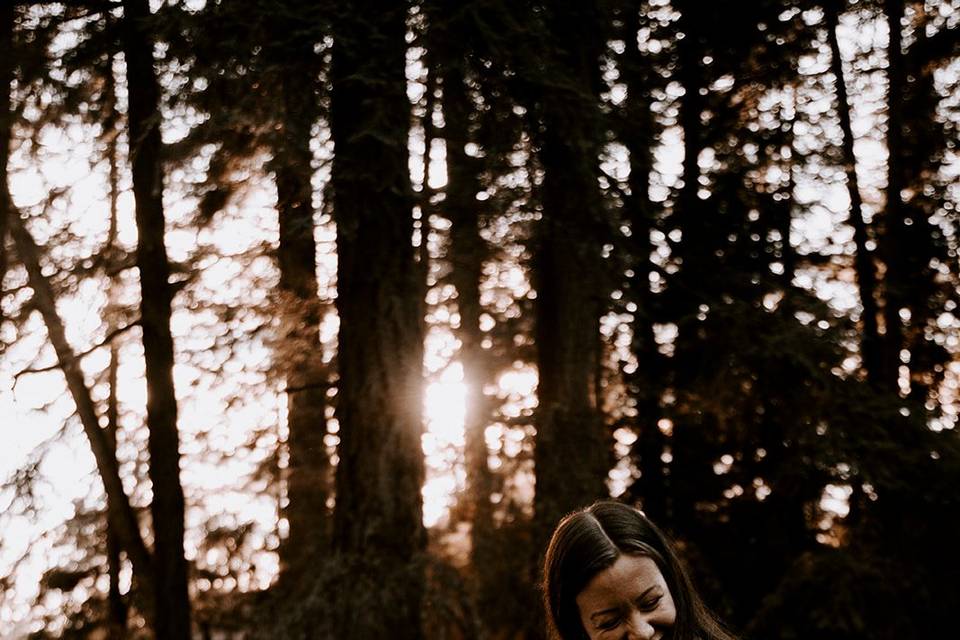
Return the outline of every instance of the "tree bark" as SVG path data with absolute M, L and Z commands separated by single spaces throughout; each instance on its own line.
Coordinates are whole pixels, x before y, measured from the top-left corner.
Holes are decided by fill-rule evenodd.
M 652 247 L 650 235 L 655 225 L 655 210 L 649 197 L 650 177 L 654 160 L 653 150 L 656 143 L 649 85 L 649 72 L 637 43 L 643 2 L 630 2 L 624 16 L 626 49 L 623 61 L 623 77 L 629 91 L 623 121 L 622 140 L 629 152 L 630 160 L 629 186 L 631 195 L 624 204 L 630 225 L 634 275 L 629 282 L 637 308 L 634 314 L 632 348 L 638 364 L 637 371 L 628 377 L 630 389 L 636 403 L 638 438 L 632 457 L 642 474 L 630 491 L 631 497 L 641 501 L 645 513 L 656 522 L 666 517 L 666 478 L 662 457 L 666 440 L 657 423 L 662 414 L 660 403 L 663 363 L 654 336 L 654 297 L 650 285 Z
M 672 360 L 674 393 L 681 393 L 690 388 L 701 370 L 698 309 L 709 299 L 711 285 L 710 265 L 711 253 L 703 216 L 707 215 L 698 197 L 700 173 L 698 158 L 704 146 L 701 117 L 705 106 L 703 70 L 701 63 L 704 52 L 702 29 L 696 3 L 689 0 L 681 0 L 676 6 L 681 12 L 677 27 L 685 35 L 677 44 L 677 79 L 685 91 L 678 105 L 678 120 L 683 132 L 682 184 L 677 195 L 671 216 L 672 226 L 682 232 L 680 242 L 672 247 L 680 267 L 668 284 L 667 295 L 670 301 L 670 316 L 678 328 Z M 686 531 L 691 531 L 696 514 L 694 507 L 702 487 L 700 482 L 709 464 L 703 443 L 703 425 L 699 417 L 684 411 L 675 414 L 669 443 L 673 458 L 668 467 L 671 489 L 667 503 L 667 525 Z
M 122 537 L 108 517 L 106 525 L 106 543 L 108 578 L 108 618 L 109 632 L 111 640 L 123 640 L 126 636 L 128 609 L 120 587 L 120 574 L 122 567 L 121 551 L 123 550 Z M 116 460 L 118 421 L 117 377 L 119 361 L 119 350 L 115 344 L 111 343 L 108 376 L 109 391 L 107 413 L 107 424 L 105 432 L 110 453 Z
M 884 0 L 889 32 L 888 59 L 887 129 L 887 147 L 888 151 L 886 201 L 881 253 L 886 265 L 884 280 L 884 306 L 883 310 L 884 330 L 881 373 L 879 380 L 881 387 L 895 394 L 899 392 L 900 353 L 903 343 L 903 322 L 900 316 L 900 311 L 904 304 L 907 283 L 903 281 L 903 259 L 900 240 L 904 232 L 904 207 L 901 193 L 904 185 L 904 169 L 902 165 L 903 141 L 903 115 L 901 109 L 901 101 L 906 89 L 902 48 L 901 21 L 904 11 L 903 0 Z
M 536 474 L 535 514 L 535 543 L 540 552 L 550 531 L 564 514 L 607 494 L 605 483 L 610 456 L 599 407 L 595 376 L 600 356 L 599 320 L 603 306 L 601 249 L 604 207 L 598 181 L 602 134 L 598 101 L 603 28 L 599 10 L 592 2 L 571 7 L 548 7 L 545 11 L 552 52 L 547 63 L 553 84 L 542 88 L 542 134 L 539 157 L 544 173 L 542 185 L 543 214 L 538 226 L 532 271 L 536 290 L 536 330 L 538 382 L 537 431 L 534 458 Z M 581 44 L 572 50 L 567 44 L 577 40 Z
M 881 344 L 878 328 L 878 310 L 876 300 L 876 273 L 873 258 L 868 247 L 869 231 L 863 215 L 862 199 L 859 186 L 850 111 L 837 32 L 838 22 L 838 9 L 835 3 L 824 4 L 826 28 L 831 50 L 831 71 L 835 79 L 837 112 L 842 134 L 841 150 L 850 201 L 849 221 L 853 228 L 856 251 L 854 262 L 859 296 L 861 301 L 863 330 L 860 347 L 863 364 L 869 383 L 879 385 L 881 373 Z
M 7 174 L 12 136 L 12 84 L 15 70 L 13 54 L 5 54 L 0 59 L 0 292 L 7 269 L 6 243 L 9 224 L 7 219 L 13 215 L 13 210 Z M 8 2 L 0 6 L 0 51 L 8 52 L 12 50 L 15 21 L 14 4 Z
M 107 335 L 113 335 L 119 329 L 115 318 L 117 299 L 116 284 L 113 279 L 117 265 L 118 202 L 120 193 L 117 140 L 118 118 L 116 111 L 115 88 L 111 57 L 106 71 L 107 119 L 104 128 L 108 137 L 107 152 L 109 167 L 109 189 L 110 221 L 105 251 L 108 277 L 107 314 Z M 106 525 L 106 545 L 109 583 L 108 590 L 108 621 L 111 640 L 123 640 L 126 636 L 128 609 L 120 589 L 122 537 L 108 518 Z M 110 359 L 108 367 L 108 391 L 105 434 L 112 457 L 116 460 L 117 442 L 119 427 L 119 405 L 118 392 L 119 348 L 115 341 L 110 341 Z
M 906 398 L 914 414 L 921 413 L 930 421 L 940 413 L 938 394 L 951 360 L 949 350 L 929 333 L 945 310 L 944 302 L 956 297 L 955 279 L 944 278 L 938 271 L 938 264 L 957 264 L 950 258 L 951 250 L 944 237 L 939 218 L 952 186 L 936 178 L 950 161 L 951 124 L 936 114 L 944 101 L 935 76 L 943 64 L 936 51 L 944 54 L 948 51 L 933 43 L 942 37 L 942 32 L 934 32 L 930 27 L 936 16 L 935 6 L 917 5 L 910 17 L 913 37 L 908 46 L 904 44 L 900 67 L 901 91 L 896 95 L 900 117 L 901 150 L 896 160 L 904 197 L 901 203 L 901 228 L 897 235 L 897 262 L 894 269 L 899 288 L 898 303 L 911 313 L 902 321 L 900 349 L 909 349 L 909 393 Z
M 677 7 L 682 11 L 677 25 L 685 37 L 677 43 L 677 78 L 685 91 L 679 104 L 678 122 L 683 132 L 682 184 L 675 207 L 679 226 L 683 234 L 681 249 L 683 263 L 680 269 L 681 276 L 687 280 L 697 279 L 696 263 L 699 233 L 698 229 L 703 222 L 696 219 L 700 209 L 698 198 L 700 171 L 698 160 L 703 147 L 701 118 L 706 101 L 700 93 L 704 86 L 701 64 L 702 51 L 700 29 L 696 14 L 697 8 L 692 0 L 680 0 Z M 689 296 L 695 309 L 697 303 L 696 296 Z
M 784 161 L 787 178 L 786 182 L 779 190 L 781 198 L 775 209 L 776 219 L 774 227 L 780 235 L 779 257 L 782 265 L 781 285 L 785 293 L 784 301 L 789 309 L 792 302 L 788 293 L 794 288 L 793 283 L 796 276 L 797 264 L 797 253 L 792 242 L 792 223 L 796 203 L 795 190 L 795 168 L 797 164 L 797 151 L 795 127 L 797 105 L 796 88 L 791 88 L 791 117 L 785 121 L 782 115 L 782 106 L 777 109 L 782 122 L 779 149 L 782 161 Z M 876 319 L 874 314 L 874 324 Z
M 483 386 L 489 377 L 485 354 L 482 346 L 480 285 L 484 260 L 487 253 L 484 239 L 480 236 L 480 208 L 476 196 L 479 189 L 480 160 L 466 153 L 465 148 L 472 140 L 470 129 L 470 115 L 473 109 L 465 83 L 464 70 L 455 62 L 444 67 L 442 84 L 443 90 L 444 135 L 446 142 L 447 178 L 445 212 L 451 223 L 450 244 L 451 280 L 457 290 L 457 309 L 461 320 L 456 335 L 460 342 L 459 357 L 464 372 L 465 398 L 464 428 L 465 432 L 466 499 L 472 525 L 472 558 L 475 569 L 482 571 L 484 564 L 492 560 L 488 555 L 493 527 L 493 512 L 491 498 L 493 478 L 489 467 L 485 431 L 489 421 Z
M 310 141 L 312 127 L 318 115 L 317 99 L 313 90 L 314 81 L 300 65 L 280 63 L 280 89 L 282 93 L 283 119 L 273 161 L 277 194 L 277 209 L 279 221 L 279 244 L 277 254 L 287 325 L 287 339 L 281 350 L 287 373 L 288 411 L 287 415 L 289 460 L 287 480 L 288 503 L 285 512 L 289 527 L 289 535 L 280 550 L 282 572 L 310 564 L 308 559 L 327 545 L 329 538 L 327 499 L 330 494 L 330 468 L 324 438 L 327 431 L 326 414 L 326 394 L 329 375 L 323 362 L 319 330 L 322 318 L 316 271 L 316 252 Z M 292 60 L 306 60 L 311 56 L 313 43 L 309 42 L 289 54 Z
M 423 293 L 413 245 L 412 192 L 409 175 L 407 146 L 411 107 L 406 96 L 405 61 L 406 6 L 384 0 L 366 0 L 341 4 L 335 20 L 332 58 L 331 131 L 336 148 L 331 177 L 338 252 L 339 382 L 337 409 L 340 430 L 332 545 L 343 563 L 351 563 L 354 580 L 337 593 L 335 638 L 353 637 L 420 640 L 423 636 L 420 619 L 425 580 L 421 559 L 426 540 L 422 519 L 423 454 L 421 447 L 422 423 Z
M 190 637 L 190 606 L 187 582 L 187 565 L 184 555 L 184 497 L 180 479 L 177 421 L 177 402 L 173 378 L 174 352 L 170 324 L 172 296 L 166 250 L 160 127 L 161 118 L 159 89 L 153 59 L 153 43 L 147 22 L 151 17 L 148 0 L 124 0 L 123 48 L 127 69 L 129 141 L 136 223 L 138 229 L 137 264 L 140 275 L 141 297 L 140 305 L 148 398 L 146 423 L 148 428 L 149 471 L 153 492 L 151 505 L 154 533 L 156 600 L 156 633 L 158 640 L 183 640 Z

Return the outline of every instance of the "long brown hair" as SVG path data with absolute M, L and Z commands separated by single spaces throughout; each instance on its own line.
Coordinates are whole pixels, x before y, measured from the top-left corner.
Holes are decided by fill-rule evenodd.
M 735 640 L 703 603 L 696 591 L 689 576 L 665 535 L 638 510 L 618 502 L 602 501 L 564 517 L 554 532 L 546 553 L 543 584 L 544 601 L 552 638 L 559 640 L 587 640 L 575 598 L 598 573 L 611 566 L 622 554 L 648 556 L 654 561 L 662 574 L 673 598 L 678 613 L 669 640 Z

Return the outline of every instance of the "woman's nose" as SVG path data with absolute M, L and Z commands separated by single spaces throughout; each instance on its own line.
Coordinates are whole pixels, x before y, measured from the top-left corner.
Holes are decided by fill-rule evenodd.
M 627 632 L 626 640 L 652 640 L 655 636 L 656 630 L 649 622 L 644 614 L 640 612 L 634 612 L 627 622 Z

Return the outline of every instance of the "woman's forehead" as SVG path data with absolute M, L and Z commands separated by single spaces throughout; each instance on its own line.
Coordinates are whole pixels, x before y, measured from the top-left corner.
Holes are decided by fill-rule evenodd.
M 630 601 L 657 587 L 665 587 L 665 580 L 655 561 L 648 556 L 623 554 L 614 563 L 594 576 L 576 598 L 578 605 L 585 609 L 621 600 Z

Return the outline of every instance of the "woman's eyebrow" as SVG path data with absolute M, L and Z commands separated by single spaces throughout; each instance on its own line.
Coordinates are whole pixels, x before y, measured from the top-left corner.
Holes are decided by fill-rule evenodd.
M 654 584 L 649 587 L 642 593 L 635 599 L 637 600 L 642 600 L 652 591 L 658 587 L 658 585 Z

